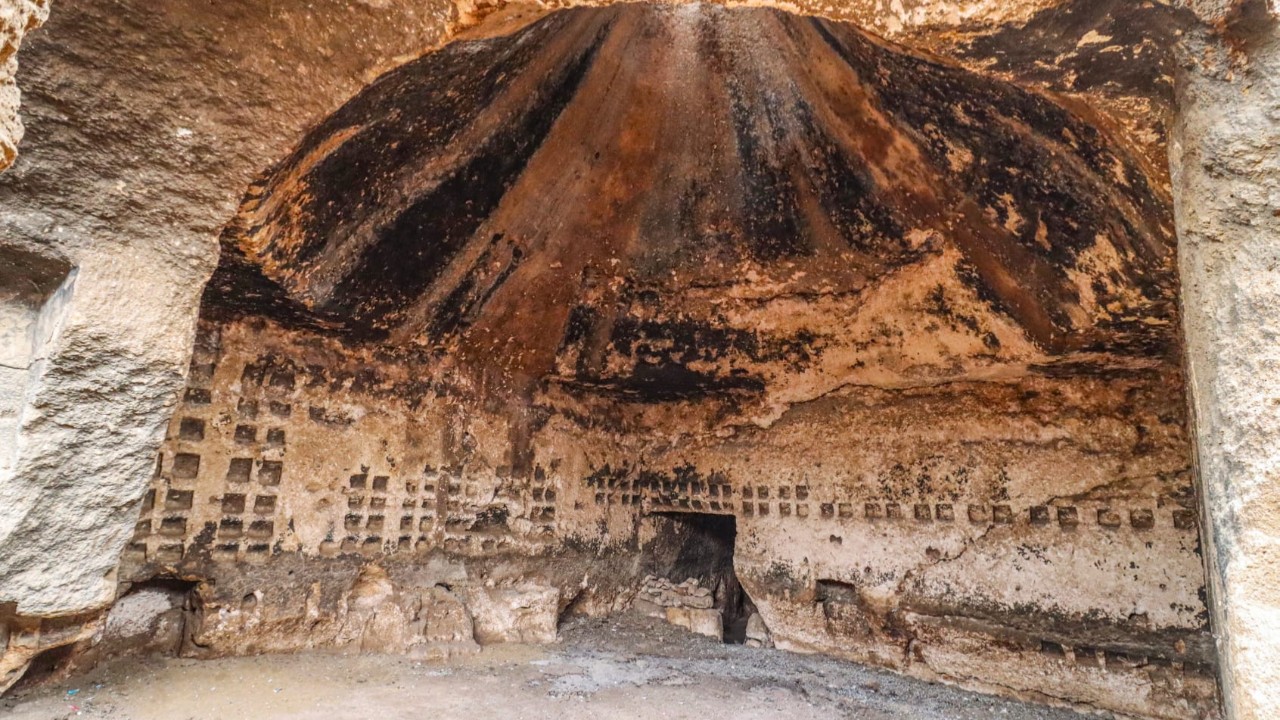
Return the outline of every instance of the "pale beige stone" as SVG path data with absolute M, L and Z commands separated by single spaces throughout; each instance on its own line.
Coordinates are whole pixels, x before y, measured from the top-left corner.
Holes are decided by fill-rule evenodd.
M 1165 717 L 1213 716 L 1213 682 L 1183 656 L 1204 659 L 1196 514 L 1181 504 L 1192 484 L 1178 368 L 1139 358 L 1105 379 L 1030 374 L 1055 360 L 999 314 L 987 314 L 958 271 L 961 258 L 924 231 L 904 233 L 929 259 L 906 273 L 872 273 L 880 294 L 813 292 L 799 276 L 733 279 L 727 291 L 688 283 L 681 318 L 713 317 L 738 331 L 806 329 L 831 351 L 790 377 L 774 362 L 695 361 L 695 371 L 757 370 L 771 382 L 763 401 L 746 409 L 682 401 L 638 407 L 570 398 L 550 382 L 535 401 L 583 417 L 625 415 L 627 433 L 587 429 L 553 415 L 526 446 L 560 500 L 537 500 L 509 474 L 521 425 L 488 407 L 464 412 L 439 395 L 408 402 L 321 383 L 272 398 L 295 413 L 255 432 L 283 431 L 291 448 L 267 447 L 253 459 L 254 480 L 275 471 L 279 490 L 245 495 L 230 486 L 246 367 L 267 352 L 335 368 L 381 366 L 373 355 L 346 354 L 326 337 L 223 322 L 227 351 L 206 383 L 187 371 L 201 288 L 217 257 L 216 237 L 254 175 L 286 155 L 300 135 L 379 74 L 495 8 L 475 5 L 321 2 L 305 11 L 171 2 L 111 6 L 68 0 L 56 7 L 43 45 L 34 34 L 22 52 L 33 124 L 22 164 L 0 179 L 0 250 L 51 258 L 61 269 L 33 295 L 0 306 L 1 357 L 0 466 L 0 627 L 8 636 L 1 689 L 37 651 L 81 639 L 116 594 L 119 550 L 135 538 L 128 570 L 174 572 L 201 532 L 235 513 L 262 542 L 230 551 L 225 563 L 337 562 L 374 565 L 385 555 L 441 552 L 460 565 L 418 580 L 365 566 L 333 616 L 322 592 L 264 587 L 209 603 L 200 638 L 217 652 L 285 650 L 310 644 L 435 658 L 493 641 L 553 642 L 558 615 L 578 591 L 631 598 L 633 577 L 582 577 L 578 567 L 535 569 L 532 585 L 515 568 L 528 557 L 543 562 L 566 537 L 607 552 L 645 539 L 639 518 L 665 501 L 660 494 L 585 487 L 589 474 L 645 458 L 646 470 L 715 469 L 734 496 L 721 502 L 739 519 L 735 565 L 762 612 L 749 620 L 750 642 L 826 652 L 980 689 Z M 1280 704 L 1276 551 L 1274 353 L 1276 219 L 1275 30 L 1245 3 L 1211 0 L 1188 3 L 1226 39 L 1188 32 L 1174 160 L 1187 342 L 1214 593 L 1229 713 L 1251 720 Z M 944 56 L 957 51 L 946 34 L 1020 25 L 1057 2 L 857 2 L 795 7 L 847 20 Z M 633 607 L 717 638 L 709 589 L 659 578 L 646 579 Z M 349 479 L 369 464 L 368 482 L 425 483 L 421 468 L 463 465 L 457 497 L 388 488 L 382 502 L 414 501 L 409 529 L 385 508 L 352 511 Z M 1060 632 L 1087 639 L 1087 620 L 1180 637 L 1160 651 L 1169 670 L 1064 645 Z M 1090 296 L 1108 281 L 1117 249 L 1101 241 L 1078 256 L 1073 319 L 1103 311 Z M 199 420 L 208 439 L 191 496 L 168 498 L 187 419 Z M 0 165 L 10 160 L 18 135 L 11 41 L 0 59 Z M 16 38 L 48 12 L 41 2 L 0 2 L 0 39 Z M 1134 115 L 1162 115 L 1132 97 L 1097 126 L 1123 137 Z M 948 329 L 926 310 L 934 297 L 958 304 L 961 319 Z M 1164 191 L 1160 134 L 1134 134 L 1157 161 L 1149 176 Z M 1106 116 L 1116 100 L 1046 84 Z M 214 395 L 205 411 L 177 400 L 185 380 Z M 123 68 L 135 68 L 123 107 L 112 106 Z M 385 367 L 404 383 L 428 374 L 421 365 Z M 140 519 L 138 501 L 148 483 L 161 494 Z M 973 151 L 956 146 L 949 162 L 968 168 Z M 993 206 L 1013 228 L 1030 220 Z M 1097 33 L 1079 38 L 1083 48 L 1110 42 Z M 506 517 L 504 530 L 479 526 Z
M 17 53 L 25 35 L 38 27 L 47 19 L 49 12 L 48 0 L 1 0 L 0 5 L 0 172 L 11 165 L 16 157 L 18 144 L 23 137 L 24 127 L 19 116 L 20 92 L 15 78 L 18 65 Z
M 1196 418 L 1198 467 L 1209 530 L 1205 540 L 1226 710 L 1232 720 L 1259 720 L 1275 717 L 1280 699 L 1280 506 L 1276 473 L 1280 466 L 1280 343 L 1280 278 L 1277 274 L 1277 250 L 1280 246 L 1280 115 L 1280 28 L 1255 16 L 1251 25 L 1233 28 L 1243 42 L 1231 61 L 1193 46 L 1187 50 L 1195 62 L 1180 88 L 1180 115 L 1171 145 L 1177 213 L 1189 380 Z
M 723 641 L 723 617 L 720 610 L 685 607 L 667 607 L 665 613 L 666 619 L 671 624 L 688 629 L 692 632 L 712 638 L 718 641 Z
M 748 619 L 746 629 L 746 644 L 756 647 L 772 647 L 772 641 L 767 627 L 762 617 L 759 613 L 752 613 Z
M 520 586 L 495 588 L 477 587 L 469 589 L 468 606 L 474 618 L 476 640 L 481 643 L 515 642 L 547 643 L 556 641 L 558 613 L 559 592 L 556 588 L 526 584 Z

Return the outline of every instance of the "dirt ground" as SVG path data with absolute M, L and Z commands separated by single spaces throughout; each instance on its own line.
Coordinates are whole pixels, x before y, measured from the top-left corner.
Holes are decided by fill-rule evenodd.
M 726 720 L 829 718 L 937 720 L 1080 720 L 1074 712 L 1002 700 L 915 680 L 822 657 L 720 644 L 661 622 L 628 616 L 603 619 L 573 619 L 561 629 L 561 642 L 552 646 L 496 645 L 443 664 L 418 663 L 397 656 L 344 656 L 320 653 L 199 660 L 157 657 L 116 661 L 65 681 L 22 689 L 0 701 L 0 716 L 16 720 L 49 720 L 80 717 L 125 720 L 280 720 L 501 718 L 505 720 L 608 718 Z

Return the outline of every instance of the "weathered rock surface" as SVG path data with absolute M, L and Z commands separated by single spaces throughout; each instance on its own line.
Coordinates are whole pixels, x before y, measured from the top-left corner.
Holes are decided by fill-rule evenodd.
M 897 717 L 907 711 L 917 720 L 1081 720 L 1079 713 L 966 692 L 820 656 L 727 647 L 656 620 L 617 616 L 609 619 L 579 618 L 563 627 L 561 643 L 496 653 L 480 662 L 453 663 L 447 668 L 426 668 L 390 655 L 340 659 L 327 652 L 217 659 L 200 662 L 169 658 L 127 659 L 66 683 L 28 690 L 5 702 L 6 720 L 47 720 L 67 712 L 67 689 L 82 688 L 71 701 L 81 708 L 80 720 L 114 720 L 158 711 L 167 717 L 273 717 L 302 711 L 316 720 L 341 712 L 362 717 L 417 717 L 429 710 L 439 716 L 543 718 L 590 720 L 606 717 L 767 717 L 771 720 L 810 720 L 814 718 Z M 210 686 L 216 686 L 216 700 L 211 702 Z
M 724 636 L 724 622 L 721 610 L 706 608 L 684 607 L 667 607 L 664 614 L 667 621 L 674 625 L 688 629 L 692 632 L 712 638 L 718 641 L 722 641 Z
M 125 595 L 115 602 L 107 615 L 103 633 L 103 643 L 131 645 L 138 643 L 153 644 L 160 649 L 175 650 L 182 641 L 183 613 L 186 594 L 162 587 L 145 587 Z M 145 652 L 147 648 L 130 648 L 130 650 Z
M 19 109 L 21 94 L 15 78 L 17 70 L 17 52 L 25 35 L 38 27 L 47 19 L 49 11 L 47 0 L 3 0 L 0 4 L 0 172 L 10 166 L 16 157 L 18 144 L 22 138 L 24 130 L 19 114 Z
M 732 565 L 760 612 L 746 621 L 751 642 L 825 652 L 999 693 L 1163 718 L 1214 717 L 1216 704 L 1184 386 L 1165 134 L 1172 111 L 1173 47 L 1198 21 L 1180 6 L 1102 2 L 854 2 L 814 9 L 861 26 L 749 8 L 626 6 L 538 14 L 483 6 L 321 3 L 283 11 L 243 1 L 203 6 L 62 0 L 48 27 L 22 50 L 30 132 L 21 161 L 0 180 L 0 256 L 28 269 L 0 273 L 0 336 L 23 339 L 3 360 L 0 435 L 18 438 L 1 462 L 0 626 L 17 628 L 2 663 L 9 679 L 38 651 L 86 636 L 122 581 L 180 577 L 196 583 L 183 652 L 202 655 L 325 647 L 437 657 L 495 640 L 553 641 L 562 611 L 621 606 L 641 585 L 657 519 L 691 512 L 733 520 Z M 1265 502 L 1220 491 L 1241 465 L 1261 479 L 1269 465 L 1263 407 L 1245 386 L 1266 337 L 1267 146 L 1270 120 L 1255 110 L 1219 126 L 1215 110 L 1243 86 L 1267 98 L 1272 26 L 1248 3 L 1192 3 L 1197 17 L 1230 26 L 1247 65 L 1194 69 L 1178 136 L 1179 224 L 1194 247 L 1182 270 L 1196 304 L 1186 319 L 1199 410 L 1228 429 L 1199 437 L 1218 534 L 1249 539 L 1214 547 L 1220 579 L 1218 593 L 1256 610 L 1220 617 L 1224 627 L 1266 627 L 1268 575 L 1242 572 L 1267 546 Z M 1241 670 L 1237 705 L 1265 708 L 1269 649 L 1242 629 L 1225 655 Z M 645 601 L 709 631 L 713 609 L 659 595 Z M 421 55 L 446 29 L 488 16 L 460 42 Z M 1247 237 L 1226 251 L 1216 241 L 1242 229 Z M 1215 194 L 1224 172 L 1239 192 Z
M 710 609 L 714 603 L 711 590 L 700 586 L 695 578 L 691 578 L 677 584 L 666 578 L 658 578 L 651 575 L 643 579 L 635 600 L 636 603 L 643 603 L 660 608 L 681 607 L 700 609 Z
M 210 317 L 254 315 L 356 341 L 382 341 L 389 348 L 446 353 L 486 391 L 526 395 L 546 377 L 639 397 L 796 393 L 776 372 L 807 373 L 809 397 L 841 383 L 906 384 L 1076 353 L 1169 358 L 1174 314 L 1173 247 L 1167 196 L 1119 140 L 1041 95 L 887 46 L 850 26 L 759 10 L 724 11 L 693 6 L 663 11 L 573 10 L 553 14 L 506 38 L 454 44 L 389 73 L 320 126 L 246 198 L 243 214 L 224 236 L 224 253 L 205 300 Z M 833 320 L 857 322 L 872 309 L 920 347 L 903 358 L 897 347 L 859 348 L 869 328 L 844 332 Z M 936 307 L 924 316 L 900 303 L 903 290 L 889 278 L 903 278 Z M 769 298 L 794 296 L 791 326 L 766 318 Z M 665 362 L 650 360 L 648 349 L 668 344 L 678 352 Z M 950 314 L 946 332 L 919 331 Z M 778 115 L 763 98 L 796 110 Z M 822 291 L 816 303 L 802 300 L 811 287 Z M 547 227 L 548 209 L 563 219 Z
M 50 619 L 15 616 L 9 609 L 0 609 L 0 648 L 4 649 L 0 657 L 0 688 L 7 689 L 20 679 L 33 659 L 44 652 L 88 640 L 100 632 L 103 622 L 102 613 L 96 612 Z
M 419 52 L 438 38 L 450 14 L 442 2 L 379 8 L 357 3 L 323 2 L 296 9 L 278 9 L 257 3 L 117 2 L 60 1 L 45 30 L 24 39 L 20 79 L 28 127 L 22 159 L 0 177 L 0 336 L 16 325 L 45 329 L 3 376 L 5 390 L 0 409 L 0 506 L 0 605 L 34 622 L 104 608 L 115 597 L 118 556 L 136 520 L 139 499 L 154 469 L 155 452 L 187 371 L 200 291 L 217 260 L 217 229 L 229 218 L 252 175 L 287 151 L 302 130 L 333 110 L 394 58 Z M 45 3 L 0 2 L 0 79 L 5 80 L 0 110 L 0 156 L 7 162 L 16 126 L 10 123 L 16 33 L 44 15 Z M 42 294 L 32 300 L 25 272 L 11 273 L 9 262 L 58 270 L 34 274 Z M 8 407 L 11 386 L 20 386 L 21 400 Z
M 1074 104 L 891 45 L 848 26 L 757 10 L 636 7 L 525 17 L 511 33 L 458 42 L 390 73 L 333 115 L 255 185 L 224 234 L 184 400 L 174 418 L 123 569 L 128 580 L 167 574 L 209 580 L 205 620 L 261 588 L 255 619 L 201 635 L 210 654 L 335 643 L 328 631 L 299 633 L 298 606 L 349 617 L 338 645 L 404 648 L 405 594 L 445 584 L 464 601 L 479 640 L 550 639 L 565 607 L 612 607 L 644 585 L 635 557 L 654 545 L 655 517 L 699 513 L 733 521 L 732 564 L 777 647 L 826 652 L 993 691 L 1166 718 L 1213 716 L 1215 695 L 1179 357 L 1171 209 L 1165 176 L 1146 160 L 1160 135 L 1134 134 Z M 371 616 L 351 598 L 371 564 L 388 573 Z M 1162 103 L 1161 71 L 1112 92 Z M 688 626 L 711 626 L 659 590 L 649 610 L 676 606 Z M 805 112 L 771 114 L 775 96 Z
M 773 647 L 772 640 L 767 627 L 759 613 L 752 613 L 748 619 L 746 630 L 746 645 L 753 647 Z
M 483 643 L 504 642 L 547 643 L 556 641 L 560 594 L 557 588 L 527 584 L 509 587 L 474 587 L 470 589 L 468 606 L 475 619 L 476 640 Z
M 1280 460 L 1280 423 L 1276 423 L 1280 359 L 1275 341 L 1280 324 L 1280 278 L 1277 274 L 1277 253 L 1280 249 L 1280 163 L 1276 151 L 1280 141 L 1280 28 L 1259 3 L 1227 29 L 1236 53 L 1218 56 L 1210 45 L 1189 45 L 1179 104 L 1183 108 L 1171 150 L 1175 177 L 1189 377 L 1198 429 L 1196 436 L 1204 506 L 1213 530 L 1206 534 L 1226 705 L 1239 720 L 1273 717 L 1280 706 L 1280 648 L 1274 628 L 1280 627 L 1280 564 L 1280 501 L 1277 496 L 1275 470 Z

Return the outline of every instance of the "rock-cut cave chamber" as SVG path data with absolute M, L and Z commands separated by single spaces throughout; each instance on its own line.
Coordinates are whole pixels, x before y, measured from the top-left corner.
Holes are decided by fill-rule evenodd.
M 199 299 L 189 369 L 146 483 L 131 497 L 109 579 L 119 608 L 141 593 L 169 595 L 185 619 L 141 643 L 195 658 L 330 648 L 447 658 L 484 643 L 553 641 L 564 618 L 635 611 L 732 642 L 827 655 L 994 694 L 1140 717 L 1204 719 L 1220 713 L 1184 355 L 1174 197 L 1167 163 L 1172 64 L 1157 40 L 1118 52 L 1104 41 L 1070 41 L 1069 63 L 1050 36 L 1089 27 L 1078 5 L 1009 30 L 919 46 L 890 41 L 855 24 L 758 8 L 631 4 L 540 12 L 506 11 L 377 76 L 304 132 L 253 181 L 220 231 L 216 265 Z M 14 247 L 16 273 L 40 280 L 5 301 L 6 328 L 20 328 L 13 386 L 36 383 L 76 271 Z M 11 684 L 51 646 L 57 663 L 104 644 L 98 615 L 49 612 L 7 596 L 8 636 L 62 633 L 63 641 L 11 643 L 4 666 Z M 43 545 L 11 540 L 42 533 L 32 512 L 13 517 L 4 580 L 24 592 L 41 586 Z M 1117 36 L 1128 21 L 1173 38 L 1191 22 L 1177 11 L 1151 5 L 1101 13 Z M 0 397 L 0 432 L 22 434 L 22 390 Z M 1060 66 L 1018 61 L 1033 34 Z

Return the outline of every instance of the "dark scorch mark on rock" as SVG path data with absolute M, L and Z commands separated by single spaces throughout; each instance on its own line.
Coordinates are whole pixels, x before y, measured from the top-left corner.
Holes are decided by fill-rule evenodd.
M 805 333 L 767 337 L 709 319 L 686 321 L 683 290 L 744 284 L 744 270 L 775 281 L 802 273 L 825 292 L 874 294 L 878 282 L 952 248 L 961 256 L 951 271 L 985 303 L 985 313 L 1010 318 L 1051 357 L 1083 351 L 1163 357 L 1171 354 L 1176 317 L 1170 209 L 1140 166 L 1114 137 L 1049 97 L 887 43 L 848 25 L 757 8 L 628 6 L 557 11 L 505 37 L 457 42 L 388 73 L 307 135 L 294 153 L 265 174 L 223 236 L 223 259 L 205 296 L 205 317 L 260 316 L 356 342 L 450 353 L 520 393 L 553 374 L 566 347 L 585 348 L 567 371 L 580 383 L 660 398 L 763 389 L 764 379 L 734 371 L 734 364 L 768 361 L 758 343 L 789 348 L 772 356 L 793 373 L 820 350 Z M 619 288 L 642 287 L 655 296 L 652 318 L 638 319 L 619 309 Z M 1055 37 L 1051 18 L 1037 18 L 1025 31 Z M 1125 81 L 1148 90 L 1154 81 L 1133 70 Z M 1056 22 L 1093 22 L 1069 7 Z M 913 233 L 940 238 L 926 249 L 908 240 Z M 638 338 L 660 338 L 642 356 L 634 352 Z M 695 361 L 718 361 L 725 372 L 689 367 Z M 609 365 L 629 368 L 627 377 L 601 371 Z

